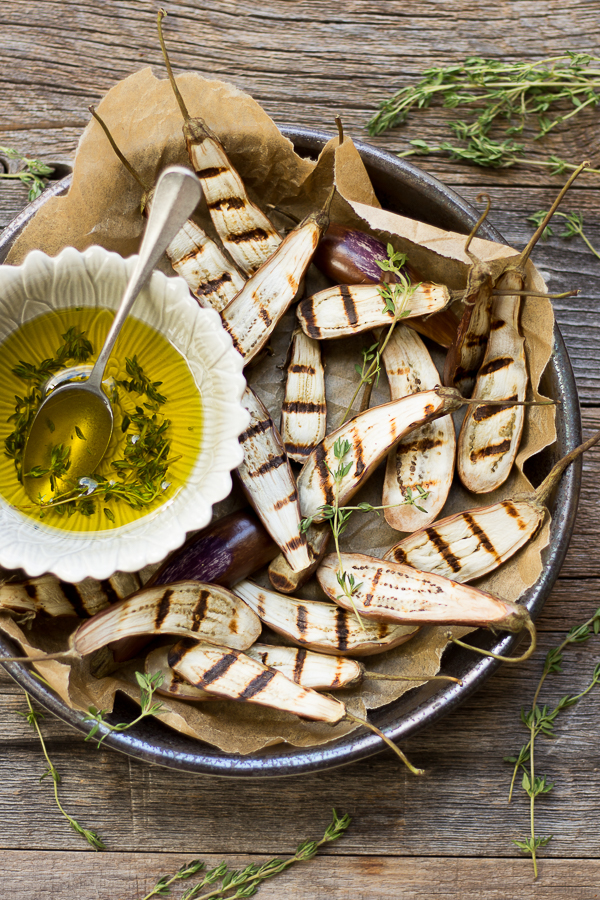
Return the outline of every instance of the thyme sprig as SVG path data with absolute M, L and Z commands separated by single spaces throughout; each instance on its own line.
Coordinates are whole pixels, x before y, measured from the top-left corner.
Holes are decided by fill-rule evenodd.
M 396 283 L 383 283 L 377 288 L 384 303 L 383 312 L 387 312 L 393 317 L 390 326 L 386 334 L 377 342 L 369 347 L 362 350 L 362 365 L 355 364 L 355 369 L 359 376 L 359 383 L 343 416 L 340 425 L 344 423 L 363 384 L 369 392 L 373 385 L 377 386 L 381 370 L 381 357 L 390 339 L 398 321 L 410 315 L 410 310 L 405 307 L 421 283 L 412 284 L 404 269 L 407 261 L 406 254 L 394 250 L 393 244 L 387 244 L 388 259 L 384 260 L 378 260 L 377 264 L 381 269 L 397 279 Z
M 46 185 L 46 176 L 50 175 L 54 171 L 53 167 L 49 166 L 37 159 L 31 159 L 11 148 L 0 146 L 0 155 L 10 159 L 15 159 L 20 161 L 24 167 L 16 173 L 5 173 L 0 170 L 0 178 L 7 179 L 19 180 L 25 185 L 29 187 L 28 198 L 30 202 L 37 198 L 42 192 Z
M 146 717 L 155 715 L 164 707 L 161 702 L 153 702 L 154 694 L 164 681 L 164 673 L 158 672 L 151 675 L 135 671 L 135 677 L 140 689 L 140 713 L 135 719 L 128 723 L 113 725 L 105 720 L 109 710 L 103 709 L 99 710 L 94 706 L 88 707 L 88 713 L 84 718 L 85 722 L 95 722 L 84 741 L 94 740 L 101 728 L 107 729 L 97 742 L 97 749 L 101 746 L 106 737 L 112 733 L 121 733 L 130 729 Z
M 68 822 L 70 826 L 75 832 L 83 837 L 95 851 L 106 850 L 104 843 L 95 831 L 83 827 L 70 815 L 66 812 L 60 801 L 58 793 L 58 787 L 61 782 L 61 776 L 49 756 L 39 723 L 45 716 L 38 710 L 34 709 L 29 694 L 25 693 L 28 708 L 28 712 L 17 711 L 37 733 L 47 765 L 47 769 L 41 777 L 40 781 L 47 777 L 51 778 L 53 783 L 55 802 L 60 812 Z
M 579 236 L 595 256 L 600 260 L 600 254 L 594 247 L 584 232 L 583 227 L 584 223 L 582 214 L 575 212 L 557 212 L 553 215 L 565 219 L 565 229 L 560 233 L 560 237 L 567 239 L 577 236 Z M 528 217 L 527 221 L 539 226 L 546 216 L 546 211 L 541 210 Z M 549 224 L 545 228 L 541 236 L 541 240 L 546 240 L 555 233 Z
M 444 141 L 434 148 L 422 140 L 409 141 L 413 149 L 398 155 L 403 156 L 441 154 L 485 167 L 505 168 L 521 163 L 549 168 L 554 175 L 577 166 L 553 155 L 544 161 L 525 158 L 525 145 L 513 139 L 522 134 L 526 123 L 533 119 L 538 120 L 534 140 L 538 140 L 588 107 L 596 107 L 600 102 L 600 69 L 592 67 L 600 58 L 584 53 L 568 51 L 562 55 L 532 63 L 503 61 L 470 56 L 461 64 L 427 69 L 417 84 L 401 89 L 380 105 L 380 109 L 367 125 L 368 133 L 375 135 L 406 121 L 413 110 L 428 108 L 432 102 L 440 100 L 445 108 L 464 109 L 468 120 L 449 123 L 454 135 L 462 144 Z M 490 130 L 502 122 L 504 131 L 501 139 L 490 137 Z M 556 104 L 571 105 L 569 112 L 551 111 Z M 587 169 L 599 175 L 599 169 Z
M 149 380 L 135 355 L 125 360 L 128 379 L 116 381 L 112 398 L 114 405 L 119 404 L 119 388 L 141 399 L 133 411 L 123 416 L 121 430 L 127 436 L 121 457 L 110 463 L 117 477 L 111 478 L 94 473 L 57 494 L 57 482 L 67 480 L 70 463 L 70 448 L 60 444 L 53 446 L 48 467 L 35 467 L 27 474 L 33 477 L 49 477 L 53 498 L 47 502 L 40 502 L 41 517 L 49 507 L 58 515 L 71 516 L 76 512 L 88 517 L 94 513 L 96 499 L 103 504 L 104 515 L 111 521 L 115 521 L 114 512 L 105 504 L 120 500 L 137 510 L 154 502 L 170 485 L 166 480 L 169 467 L 176 459 L 170 455 L 169 431 L 171 423 L 159 409 L 168 399 L 159 392 L 162 382 Z M 93 346 L 82 332 L 71 326 L 62 336 L 64 342 L 56 351 L 55 357 L 44 360 L 37 365 L 21 360 L 11 372 L 30 386 L 30 392 L 23 396 L 15 396 L 15 412 L 8 420 L 14 423 L 14 431 L 5 439 L 5 454 L 13 459 L 19 481 L 23 480 L 22 463 L 25 446 L 30 427 L 44 396 L 44 386 L 50 377 L 68 365 L 85 363 L 94 354 Z M 86 438 L 77 426 L 76 431 L 81 440 Z M 53 424 L 49 421 L 50 432 L 54 430 Z
M 335 442 L 333 447 L 334 457 L 339 463 L 334 471 L 328 465 L 327 468 L 334 481 L 334 500 L 332 504 L 323 504 L 313 516 L 302 518 L 300 525 L 300 533 L 306 533 L 316 517 L 329 521 L 333 535 L 338 562 L 336 577 L 342 592 L 336 599 L 340 600 L 345 596 L 350 602 L 354 613 L 363 626 L 362 620 L 355 603 L 354 596 L 363 583 L 356 581 L 353 574 L 349 574 L 343 569 L 339 540 L 346 529 L 353 511 L 374 512 L 378 515 L 380 510 L 401 505 L 413 505 L 422 512 L 428 512 L 418 503 L 425 501 L 430 494 L 418 484 L 415 495 L 408 486 L 403 503 L 376 507 L 364 501 L 353 507 L 339 505 L 339 492 L 342 481 L 351 470 L 354 462 L 344 463 L 345 458 L 351 449 L 351 443 L 346 439 L 340 437 Z
M 585 689 L 576 695 L 564 695 L 552 710 L 546 705 L 539 707 L 538 702 L 542 687 L 548 675 L 562 673 L 563 652 L 567 647 L 586 642 L 591 636 L 600 634 L 600 607 L 587 621 L 570 629 L 567 635 L 561 643 L 547 653 L 541 675 L 529 711 L 521 710 L 521 721 L 529 732 L 529 739 L 520 749 L 516 756 L 504 757 L 505 761 L 513 764 L 513 773 L 511 781 L 508 801 L 510 804 L 518 772 L 523 770 L 521 786 L 529 798 L 530 820 L 530 834 L 526 839 L 512 841 L 518 848 L 532 857 L 535 879 L 538 875 L 537 860 L 537 851 L 547 845 L 552 839 L 553 835 L 541 837 L 537 836 L 535 822 L 535 802 L 537 797 L 550 792 L 554 785 L 548 782 L 547 777 L 536 774 L 535 759 L 535 742 L 537 737 L 542 734 L 550 738 L 555 737 L 555 721 L 564 710 L 575 704 L 600 682 L 600 663 L 595 666 L 589 683 Z
M 27 436 L 36 413 L 43 399 L 43 387 L 51 376 L 68 365 L 86 363 L 93 353 L 93 347 L 83 332 L 78 331 L 75 327 L 69 327 L 62 336 L 64 343 L 58 347 L 53 358 L 45 359 L 37 365 L 21 360 L 11 372 L 29 386 L 29 392 L 21 396 L 15 395 L 15 413 L 8 418 L 8 422 L 14 423 L 14 430 L 5 440 L 5 454 L 14 461 L 18 479 L 22 484 L 22 461 Z
M 351 821 L 349 815 L 338 816 L 334 808 L 332 812 L 332 821 L 319 841 L 304 841 L 298 847 L 294 855 L 285 860 L 274 858 L 260 865 L 251 863 L 242 870 L 230 870 L 224 861 L 216 867 L 206 872 L 201 882 L 189 889 L 182 895 L 181 900 L 216 900 L 216 898 L 228 898 L 228 900 L 240 900 L 254 896 L 263 882 L 285 871 L 292 865 L 313 859 L 323 845 L 336 841 L 344 835 Z M 150 900 L 154 897 L 168 895 L 173 884 L 178 881 L 186 880 L 203 869 L 206 865 L 200 860 L 196 859 L 180 868 L 173 876 L 160 878 L 155 886 L 142 900 Z M 218 881 L 222 882 L 219 887 L 201 894 L 202 889 L 214 884 Z

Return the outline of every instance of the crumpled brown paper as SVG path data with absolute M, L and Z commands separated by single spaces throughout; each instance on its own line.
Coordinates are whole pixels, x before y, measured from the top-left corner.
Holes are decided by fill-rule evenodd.
M 245 182 L 251 197 L 269 213 L 273 205 L 298 219 L 322 205 L 335 178 L 337 191 L 332 208 L 332 220 L 367 230 L 405 252 L 422 276 L 457 289 L 464 287 L 469 260 L 464 253 L 464 237 L 381 210 L 359 155 L 351 141 L 330 140 L 316 163 L 299 157 L 257 102 L 232 86 L 187 73 L 177 80 L 192 115 L 201 115 L 218 135 Z M 126 256 L 137 250 L 144 223 L 138 209 L 143 190 L 117 160 L 98 124 L 92 120 L 83 133 L 76 155 L 72 186 L 67 197 L 51 199 L 44 205 L 13 246 L 7 262 L 18 265 L 32 248 L 54 255 L 68 244 L 82 250 L 95 243 Z M 98 107 L 120 147 L 148 187 L 165 164 L 189 164 L 181 132 L 181 116 L 167 80 L 159 81 L 146 68 L 113 87 Z M 248 753 L 283 740 L 297 746 L 321 744 L 357 727 L 346 723 L 335 727 L 302 721 L 291 715 L 250 705 L 213 702 L 190 704 L 167 699 L 159 716 L 167 724 L 229 752 Z M 111 710 L 116 689 L 139 698 L 133 672 L 143 664 L 136 660 L 117 677 L 94 679 L 87 659 L 71 664 L 57 661 L 37 664 L 41 673 L 69 706 L 86 711 L 90 705 Z M 523 472 L 524 461 L 555 440 L 553 407 L 530 408 L 517 464 L 508 482 L 493 494 L 480 497 L 467 493 L 456 480 L 443 514 L 483 505 L 532 489 Z M 329 428 L 336 427 L 356 385 L 354 366 L 370 334 L 323 344 L 327 383 Z M 436 674 L 446 642 L 446 628 L 427 627 L 405 645 L 368 660 L 368 668 L 390 674 Z M 548 522 L 532 542 L 506 564 L 478 584 L 512 601 L 537 580 L 542 568 L 540 552 L 548 542 Z M 553 315 L 550 301 L 530 298 L 523 304 L 522 323 L 532 384 L 532 396 L 538 398 L 539 381 L 552 349 Z M 284 374 L 281 369 L 295 321 L 293 308 L 284 318 L 272 340 L 274 354 L 248 370 L 246 375 L 278 422 L 284 390 Z M 355 513 L 343 538 L 344 547 L 380 556 L 401 537 L 376 515 Z M 0 617 L 0 628 L 22 643 L 29 656 L 67 646 L 69 624 L 42 628 L 35 621 L 28 632 L 4 615 Z M 368 681 L 363 686 L 338 693 L 355 714 L 387 704 L 415 686 L 411 683 Z M 491 259 L 517 251 L 475 238 L 470 249 L 482 258 Z M 384 472 L 378 471 L 357 498 L 379 505 Z M 527 287 L 545 291 L 544 282 L 532 263 L 527 263 Z M 390 399 L 384 378 L 373 392 L 372 406 Z M 327 285 L 314 268 L 307 278 L 307 292 Z M 216 510 L 220 516 L 242 504 L 236 492 Z M 318 596 L 319 587 L 312 582 L 301 591 L 303 597 Z M 207 213 L 199 210 L 199 221 L 214 235 Z M 442 354 L 433 352 L 438 369 L 443 363 Z M 161 268 L 173 274 L 166 258 Z

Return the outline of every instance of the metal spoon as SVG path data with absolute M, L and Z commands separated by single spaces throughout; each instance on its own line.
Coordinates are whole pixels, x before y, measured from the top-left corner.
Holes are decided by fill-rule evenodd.
M 137 261 L 103 347 L 87 380 L 63 384 L 53 389 L 42 403 L 33 421 L 25 447 L 23 460 L 24 486 L 29 497 L 38 504 L 49 502 L 59 487 L 61 491 L 76 488 L 81 477 L 92 475 L 106 452 L 113 431 L 113 413 L 110 402 L 102 389 L 103 374 L 119 332 L 136 298 L 148 280 L 159 258 L 196 207 L 201 195 L 200 183 L 194 174 L 183 167 L 173 166 L 164 171 L 156 186 L 151 210 Z M 73 366 L 70 378 L 81 377 L 82 367 Z M 61 458 L 68 462 L 67 469 L 60 463 Z

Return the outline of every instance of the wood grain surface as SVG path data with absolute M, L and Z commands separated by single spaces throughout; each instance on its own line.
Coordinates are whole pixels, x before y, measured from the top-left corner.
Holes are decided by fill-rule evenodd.
M 555 838 L 541 854 L 540 880 L 533 884 L 531 866 L 511 842 L 528 834 L 528 804 L 521 790 L 507 806 L 510 767 L 502 760 L 526 740 L 519 709 L 530 702 L 545 651 L 559 642 L 564 631 L 600 607 L 600 449 L 586 457 L 579 516 L 565 566 L 539 621 L 541 648 L 525 666 L 504 667 L 476 695 L 438 725 L 415 736 L 403 749 L 427 774 L 421 780 L 408 775 L 389 751 L 339 770 L 304 777 L 255 783 L 197 777 L 149 766 L 110 751 L 96 749 L 56 719 L 46 718 L 42 724 L 51 757 L 62 774 L 61 797 L 67 811 L 102 835 L 112 856 L 93 855 L 56 810 L 37 737 L 19 713 L 26 709 L 22 692 L 0 668 L 0 896 L 20 900 L 136 900 L 148 892 L 159 875 L 171 873 L 192 856 L 236 864 L 292 853 L 299 841 L 321 835 L 333 807 L 354 817 L 346 837 L 318 859 L 262 887 L 258 896 L 310 900 L 327 894 L 334 900 L 400 898 L 591 900 L 600 895 L 600 769 L 598 745 L 600 691 L 588 695 L 559 719 L 556 740 L 539 739 L 538 770 L 556 783 L 553 792 L 538 801 L 538 832 Z M 460 62 L 472 54 L 508 60 L 537 60 L 573 49 L 597 52 L 600 12 L 596 0 L 548 0 L 379 2 L 322 0 L 176 0 L 169 4 L 165 30 L 176 71 L 191 69 L 232 82 L 255 97 L 276 121 L 333 131 L 333 116 L 340 112 L 351 137 L 367 140 L 365 126 L 381 100 L 398 87 L 416 82 L 426 67 Z M 70 162 L 89 115 L 86 109 L 117 81 L 146 65 L 165 76 L 155 31 L 157 4 L 132 0 L 6 0 L 0 7 L 0 143 L 49 161 Z M 579 240 L 554 237 L 538 246 L 533 257 L 553 292 L 580 287 L 580 296 L 554 303 L 577 378 L 587 435 L 600 427 L 600 263 Z M 472 202 L 483 188 L 493 197 L 490 220 L 515 247 L 522 247 L 532 231 L 526 217 L 550 204 L 562 180 L 535 166 L 487 171 L 436 157 L 417 161 Z M 591 109 L 532 149 L 534 161 L 554 154 L 576 162 L 588 157 L 599 167 L 598 111 Z M 418 112 L 408 124 L 371 141 L 399 153 L 417 136 L 435 144 L 449 137 L 448 126 L 457 113 L 437 106 Z M 550 679 L 540 701 L 550 703 L 585 686 L 598 659 L 599 638 L 567 652 L 563 674 Z M 585 174 L 574 186 L 564 208 L 582 212 L 592 244 L 600 245 L 600 178 Z M 0 181 L 0 229 L 25 205 L 27 191 L 19 184 Z

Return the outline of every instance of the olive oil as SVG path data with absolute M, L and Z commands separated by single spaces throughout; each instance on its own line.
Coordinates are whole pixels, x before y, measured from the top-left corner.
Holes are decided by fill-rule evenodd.
M 90 532 L 106 530 L 125 525 L 147 515 L 154 515 L 179 492 L 190 474 L 199 452 L 202 432 L 202 410 L 200 393 L 185 359 L 164 336 L 140 320 L 130 317 L 124 325 L 106 369 L 104 384 L 109 396 L 113 395 L 117 382 L 130 379 L 126 369 L 126 357 L 136 356 L 138 363 L 152 382 L 161 382 L 159 390 L 167 398 L 160 411 L 170 422 L 168 433 L 170 443 L 168 480 L 163 483 L 154 502 L 136 510 L 121 499 L 103 503 L 102 497 L 95 498 L 95 511 L 89 516 L 76 512 L 68 516 L 61 510 L 36 506 L 27 496 L 17 477 L 13 461 L 0 451 L 0 495 L 24 514 L 61 530 Z M 57 348 L 64 343 L 62 336 L 70 326 L 84 333 L 95 351 L 88 361 L 92 365 L 104 341 L 114 315 L 110 309 L 78 308 L 47 313 L 24 324 L 0 346 L 0 438 L 2 445 L 15 426 L 8 420 L 15 410 L 15 397 L 27 394 L 28 386 L 11 371 L 21 361 L 37 364 L 55 356 Z M 127 441 L 136 441 L 136 436 L 125 430 L 128 422 L 144 404 L 146 397 L 118 389 L 119 402 L 113 404 L 114 430 L 106 455 L 96 470 L 97 475 L 109 480 L 122 480 L 111 463 L 123 457 Z M 85 454 L 86 439 L 91 436 L 91 423 L 82 421 L 76 424 L 80 437 L 73 446 L 75 451 Z M 53 446 L 59 445 L 60 416 L 53 414 L 48 424 L 48 436 Z

